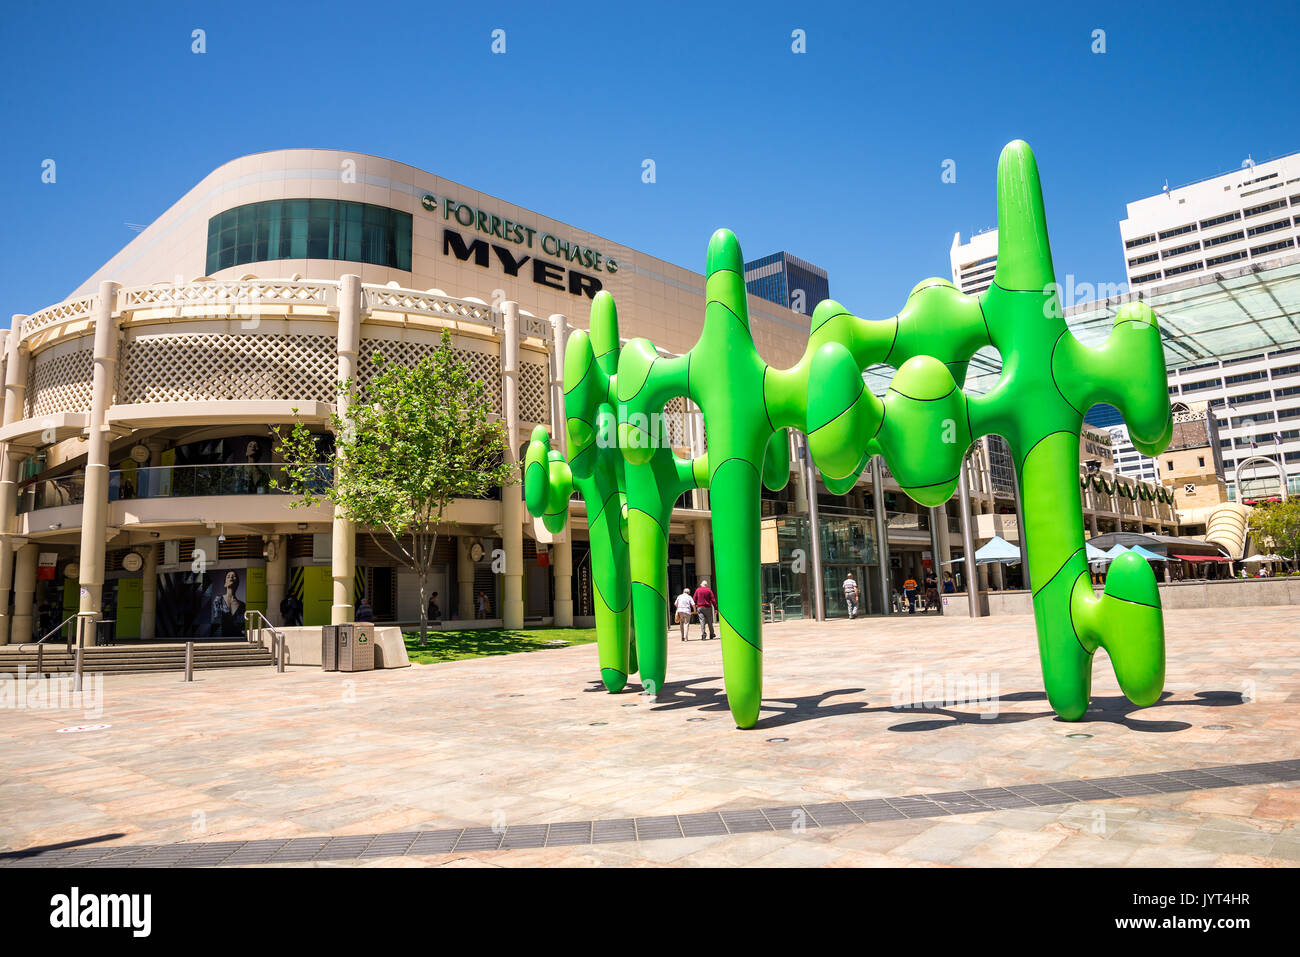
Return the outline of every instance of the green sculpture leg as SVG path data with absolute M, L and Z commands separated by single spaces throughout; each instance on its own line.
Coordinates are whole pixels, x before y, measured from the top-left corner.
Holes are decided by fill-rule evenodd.
M 667 602 L 665 592 L 667 585 L 667 542 L 663 529 L 654 518 L 637 509 L 629 509 L 629 537 L 637 546 L 630 551 L 633 616 L 635 623 L 638 664 L 643 689 L 651 695 L 662 689 L 667 665 Z
M 1157 699 L 1164 679 L 1163 624 L 1154 574 L 1144 560 L 1130 555 L 1136 562 L 1112 564 L 1105 595 L 1099 599 L 1092 594 L 1084 545 L 1081 496 L 1078 483 L 1077 436 L 1073 433 L 1053 433 L 1032 447 L 1020 472 L 1027 549 L 1030 555 L 1035 616 L 1045 688 L 1054 711 L 1067 721 L 1077 721 L 1086 714 L 1090 695 L 1093 654 L 1098 646 L 1106 648 L 1124 694 L 1137 704 L 1145 707 Z
M 632 671 L 630 659 L 630 586 L 627 569 L 628 551 L 619 523 L 617 495 L 611 495 L 589 525 L 598 658 L 602 681 L 609 692 L 616 693 L 623 690 Z M 590 511 L 592 499 L 584 493 Z
M 761 592 L 759 476 L 755 466 L 741 459 L 732 458 L 719 466 L 712 473 L 710 486 L 714 535 L 717 542 L 716 592 L 720 607 L 719 621 L 726 692 L 731 713 L 739 729 L 752 728 L 759 716 L 762 692 L 762 642 L 760 612 Z

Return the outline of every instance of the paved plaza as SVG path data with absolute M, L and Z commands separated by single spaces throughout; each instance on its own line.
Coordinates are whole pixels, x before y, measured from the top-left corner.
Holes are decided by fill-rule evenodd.
M 735 730 L 722 692 L 720 643 L 670 640 L 668 685 L 654 701 L 635 690 L 611 696 L 600 688 L 594 646 L 585 646 L 355 675 L 269 668 L 200 672 L 189 686 L 175 674 L 105 676 L 102 714 L 35 708 L 7 710 L 0 752 L 0 863 L 282 864 L 286 866 L 789 865 L 1295 866 L 1300 857 L 1300 607 L 1167 612 L 1167 692 L 1156 706 L 1138 710 L 1122 699 L 1103 653 L 1096 659 L 1093 709 L 1079 724 L 1057 721 L 1043 696 L 1032 617 L 914 617 L 767 625 L 765 710 L 754 730 Z M 60 728 L 109 725 L 78 733 Z

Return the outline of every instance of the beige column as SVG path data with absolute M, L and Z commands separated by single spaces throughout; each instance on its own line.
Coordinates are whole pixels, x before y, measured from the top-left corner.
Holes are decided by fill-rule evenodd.
M 6 445 L 0 448 L 0 645 L 10 641 L 9 597 L 13 579 L 14 557 L 11 536 L 16 524 L 18 464 L 22 457 L 19 451 Z M 3 423 L 7 425 L 21 420 L 24 416 L 28 355 L 21 342 L 21 327 L 26 315 L 14 315 L 11 333 L 7 333 L 4 386 Z
M 267 547 L 266 581 L 267 587 L 267 616 L 273 625 L 280 626 L 284 625 L 279 607 L 285 596 L 287 577 L 287 542 L 284 536 L 273 535 L 268 538 Z
M 711 525 L 710 521 L 705 519 L 695 519 L 694 524 L 695 571 L 697 579 L 712 576 L 712 558 Z
M 355 541 L 356 536 L 354 523 L 348 521 L 340 510 L 335 509 L 332 525 L 332 559 L 333 603 L 331 607 L 331 624 L 351 623 L 354 616 Z M 345 274 L 340 279 L 338 311 L 338 338 L 337 342 L 338 380 L 350 382 L 355 387 L 358 365 L 361 316 L 361 278 L 354 274 Z M 339 415 L 344 416 L 352 398 L 351 393 L 340 393 L 337 400 Z
M 109 460 L 110 435 L 107 428 L 106 415 L 113 398 L 118 356 L 117 283 L 106 281 L 100 284 L 94 307 L 93 373 L 91 406 L 87 426 L 87 455 L 82 513 L 80 564 L 80 591 L 79 614 L 84 618 L 98 618 L 101 611 L 105 559 L 108 510 Z M 94 631 L 85 635 L 85 645 L 94 644 Z
M 36 575 L 39 546 L 35 543 L 27 543 L 18 548 L 16 553 L 14 577 L 14 612 L 11 633 L 11 642 L 20 643 L 32 640 L 33 616 L 33 607 L 36 584 Z
M 520 484 L 516 483 L 502 489 L 502 543 L 505 555 L 504 587 L 501 613 L 504 627 L 508 629 L 523 628 L 524 610 L 522 587 L 523 565 L 523 507 Z M 502 306 L 503 322 L 501 342 L 502 376 L 502 416 L 505 422 L 507 435 L 506 461 L 518 470 L 519 460 L 518 390 L 519 346 L 519 326 L 518 303 L 507 300 Z
M 143 548 L 142 582 L 141 639 L 145 641 L 153 640 L 156 636 L 157 586 L 157 575 L 159 543 L 151 543 Z
M 947 563 L 952 559 L 951 540 L 951 534 L 949 526 L 950 510 L 952 499 L 938 507 L 939 529 L 939 544 L 940 554 L 936 563 L 936 574 L 940 581 L 941 591 L 943 572 L 951 569 Z
M 573 623 L 572 576 L 572 519 L 559 534 L 551 546 L 552 570 L 554 590 L 553 620 L 556 627 L 571 627 Z M 567 318 L 562 314 L 553 314 L 550 318 L 553 330 L 553 345 L 551 353 L 552 386 L 550 394 L 552 445 L 567 456 L 567 433 L 563 394 L 564 347 L 567 339 Z
M 458 616 L 460 620 L 471 620 L 475 618 L 475 609 L 473 584 L 474 572 L 474 564 L 470 554 L 470 548 L 473 540 L 471 536 L 461 535 L 457 539 Z

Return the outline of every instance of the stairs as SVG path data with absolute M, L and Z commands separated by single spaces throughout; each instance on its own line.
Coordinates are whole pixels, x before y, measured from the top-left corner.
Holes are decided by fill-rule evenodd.
M 83 674 L 105 674 L 185 671 L 185 647 L 183 643 L 152 643 L 86 647 L 83 651 Z M 196 641 L 194 645 L 194 670 L 239 667 L 272 667 L 273 659 L 270 650 L 262 645 L 241 641 L 218 642 Z M 17 645 L 0 645 L 0 674 L 17 675 L 20 666 L 25 667 L 28 676 L 35 675 L 37 656 L 36 648 L 30 645 L 20 652 Z M 45 673 L 72 673 L 74 669 L 74 655 L 68 652 L 65 644 L 52 644 L 46 642 L 41 667 Z

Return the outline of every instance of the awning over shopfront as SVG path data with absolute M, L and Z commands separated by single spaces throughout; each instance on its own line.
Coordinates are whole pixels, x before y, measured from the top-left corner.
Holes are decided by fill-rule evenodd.
M 1169 557 L 1190 562 L 1228 562 L 1233 560 L 1224 556 L 1200 555 L 1195 555 L 1175 554 Z

